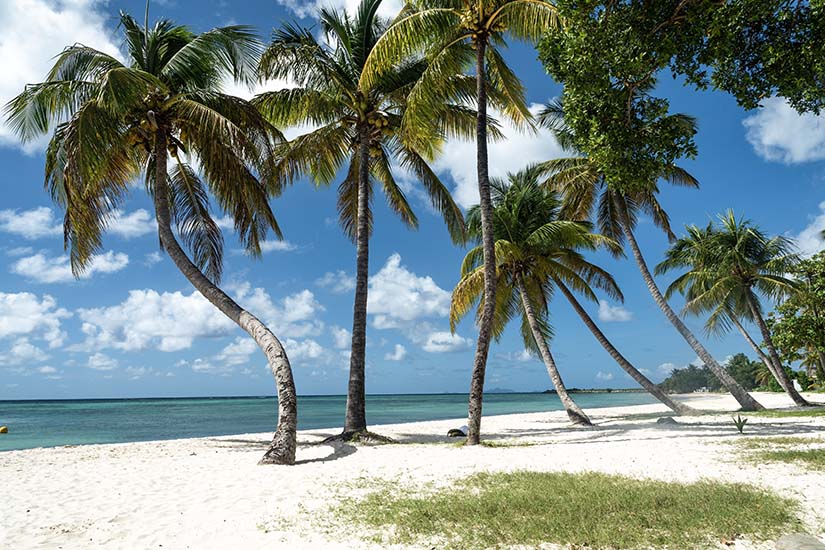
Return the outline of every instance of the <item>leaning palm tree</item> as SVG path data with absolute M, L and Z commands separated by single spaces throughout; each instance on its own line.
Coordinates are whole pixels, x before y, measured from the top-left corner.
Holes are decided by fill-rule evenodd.
M 687 227 L 687 235 L 675 241 L 666 254 L 666 259 L 656 267 L 656 273 L 661 274 L 677 269 L 687 268 L 686 272 L 675 279 L 665 292 L 666 299 L 679 291 L 686 299 L 684 312 L 695 315 L 710 312 L 706 327 L 724 331 L 732 319 L 753 321 L 759 329 L 768 352 L 768 360 L 764 362 L 785 392 L 800 406 L 809 404 L 798 392 L 784 370 L 763 315 L 759 294 L 775 301 L 791 293 L 797 285 L 785 275 L 792 272 L 799 259 L 790 240 L 780 236 L 769 238 L 749 221 L 736 218 L 732 210 L 719 217 L 718 225 L 711 222 L 704 229 L 693 225 Z
M 560 203 L 555 193 L 545 191 L 537 183 L 538 170 L 529 168 L 508 177 L 507 183 L 497 180 L 491 181 L 493 212 L 492 217 L 496 251 L 497 289 L 492 336 L 498 339 L 511 319 L 520 313 L 522 336 L 526 348 L 538 354 L 544 362 L 555 389 L 571 421 L 578 424 L 590 424 L 589 418 L 568 394 L 547 343 L 552 335 L 548 320 L 549 304 L 556 286 L 570 287 L 591 299 L 596 300 L 593 285 L 620 299 L 621 293 L 610 275 L 584 259 L 578 250 L 593 250 L 601 246 L 616 246 L 613 241 L 590 232 L 589 224 L 558 219 Z M 484 259 L 482 246 L 476 246 L 467 253 L 461 268 L 461 278 L 452 295 L 450 318 L 451 327 L 454 332 L 457 324 L 478 302 L 478 315 L 482 314 L 484 291 Z M 468 233 L 477 244 L 482 241 L 480 207 L 475 205 L 468 212 Z
M 486 268 L 484 279 L 485 290 L 469 395 L 467 444 L 479 444 L 485 371 L 495 313 L 496 274 L 487 147 L 488 137 L 487 115 L 488 99 L 495 99 L 491 92 L 498 90 L 503 100 L 500 108 L 504 114 L 522 126 L 530 126 L 531 115 L 525 101 L 523 85 L 502 58 L 500 49 L 506 45 L 505 35 L 509 33 L 513 38 L 535 43 L 548 28 L 558 24 L 557 11 L 552 3 L 546 0 L 408 0 L 405 8 L 375 47 L 369 63 L 361 75 L 362 85 L 371 85 L 386 68 L 422 51 L 433 66 L 464 71 L 474 69 L 476 83 L 477 121 L 476 125 L 477 169 L 483 254 Z M 402 131 L 408 136 L 416 136 L 433 123 L 428 111 L 433 101 L 418 99 L 416 103 L 425 107 L 407 113 Z M 423 77 L 411 93 L 413 97 L 438 97 L 445 84 L 434 74 Z
M 764 408 L 718 363 L 671 307 L 659 288 L 635 238 L 634 229 L 641 214 L 647 214 L 658 228 L 664 231 L 670 240 L 676 239 L 670 225 L 669 217 L 657 199 L 659 190 L 656 183 L 646 187 L 628 187 L 610 182 L 596 164 L 586 157 L 580 156 L 552 160 L 542 164 L 549 187 L 564 193 L 563 215 L 570 219 L 588 219 L 592 214 L 601 233 L 620 242 L 628 242 L 640 273 L 655 302 L 670 322 L 722 384 L 734 397 L 744 410 L 760 410 Z M 552 103 L 538 116 L 541 124 L 553 131 L 561 145 L 575 154 L 573 131 L 564 123 L 562 106 L 558 103 Z M 660 179 L 675 185 L 698 188 L 698 181 L 685 170 L 675 165 L 670 165 L 663 172 Z M 675 115 L 683 124 L 695 126 L 695 119 L 685 115 Z
M 461 98 L 467 86 L 456 73 L 440 74 L 452 87 L 452 92 L 429 112 L 438 122 L 427 134 L 419 133 L 414 143 L 399 137 L 401 122 L 408 109 L 410 91 L 425 72 L 439 73 L 421 58 L 411 58 L 383 71 L 367 87 L 358 81 L 376 43 L 385 31 L 388 23 L 375 16 L 381 0 L 363 0 L 352 18 L 343 11 L 320 10 L 320 21 L 327 40 L 319 41 L 310 30 L 287 24 L 275 32 L 273 41 L 263 55 L 260 66 L 261 78 L 290 79 L 298 85 L 294 88 L 263 93 L 253 100 L 265 117 L 278 127 L 311 126 L 317 128 L 287 143 L 280 155 L 278 171 L 285 183 L 307 174 L 319 185 L 330 185 L 344 165 L 347 173 L 338 189 L 339 219 L 345 234 L 356 243 L 356 279 L 347 406 L 342 438 L 347 439 L 367 431 L 365 399 L 365 366 L 369 249 L 373 217 L 371 205 L 375 185 L 381 187 L 390 207 L 408 227 L 417 228 L 418 221 L 393 173 L 392 164 L 397 163 L 421 182 L 435 209 L 440 212 L 454 240 L 464 242 L 464 217 L 448 191 L 427 162 L 446 137 L 471 134 L 475 117 L 474 111 L 449 101 Z
M 260 255 L 260 244 L 270 229 L 280 237 L 279 227 L 269 206 L 265 181 L 273 175 L 273 148 L 280 135 L 249 102 L 221 93 L 220 84 L 225 77 L 251 82 L 262 47 L 249 27 L 233 26 L 214 29 L 198 35 L 165 19 L 151 27 L 141 26 L 128 14 L 120 14 L 129 59 L 127 63 L 79 43 L 63 50 L 43 83 L 30 85 L 5 107 L 10 125 L 23 140 L 31 140 L 54 129 L 46 154 L 46 185 L 54 201 L 65 210 L 64 233 L 74 274 L 81 274 L 101 247 L 102 235 L 116 208 L 126 199 L 132 182 L 144 175 L 147 191 L 153 198 L 161 246 L 182 273 L 203 296 L 253 338 L 265 354 L 277 384 L 279 416 L 277 430 L 262 463 L 292 464 L 295 460 L 297 404 L 291 368 L 285 350 L 272 331 L 218 288 L 222 270 L 223 238 L 210 210 L 210 194 L 222 211 L 231 215 L 242 243 L 252 255 Z M 188 257 L 176 236 L 173 224 L 192 257 Z

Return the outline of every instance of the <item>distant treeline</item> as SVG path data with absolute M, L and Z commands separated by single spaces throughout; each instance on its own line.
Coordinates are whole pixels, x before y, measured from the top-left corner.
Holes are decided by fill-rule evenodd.
M 746 391 L 755 390 L 779 392 L 783 391 L 779 385 L 762 362 L 750 360 L 744 353 L 738 353 L 727 362 L 725 369 Z M 714 374 L 705 366 L 692 365 L 679 369 L 674 369 L 668 377 L 658 385 L 670 393 L 689 393 L 703 389 L 714 392 L 723 390 L 722 385 Z M 804 371 L 797 371 L 785 366 L 785 370 L 790 378 L 798 381 L 803 390 L 808 390 L 812 382 Z

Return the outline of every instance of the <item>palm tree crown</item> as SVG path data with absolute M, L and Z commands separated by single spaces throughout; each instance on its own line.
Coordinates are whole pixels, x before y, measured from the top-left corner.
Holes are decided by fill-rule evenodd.
M 130 183 L 145 171 L 147 191 L 154 191 L 153 151 L 155 130 L 163 129 L 167 137 L 169 154 L 177 160 L 168 181 L 172 216 L 198 267 L 214 281 L 221 279 L 223 236 L 210 214 L 209 191 L 220 209 L 232 216 L 239 236 L 251 254 L 260 254 L 260 244 L 269 229 L 280 235 L 277 223 L 268 205 L 265 187 L 260 180 L 271 176 L 271 147 L 280 134 L 246 101 L 221 93 L 220 85 L 226 77 L 249 82 L 261 48 L 250 28 L 241 26 L 217 28 L 199 35 L 163 19 L 145 30 L 129 15 L 122 13 L 128 63 L 84 45 L 72 45 L 61 53 L 43 83 L 30 85 L 6 106 L 10 124 L 23 140 L 30 140 L 56 126 L 47 150 L 46 184 L 54 200 L 66 210 L 65 235 L 75 273 L 81 273 L 101 244 L 101 236 L 111 215 L 126 196 Z M 193 159 L 198 163 L 203 179 L 191 166 Z
M 375 16 L 381 0 L 364 0 L 355 15 L 323 9 L 319 14 L 326 41 L 321 43 L 311 31 L 288 24 L 275 31 L 273 40 L 262 56 L 260 71 L 263 78 L 288 79 L 298 87 L 262 93 L 253 100 L 267 119 L 279 127 L 313 127 L 311 131 L 297 137 L 283 148 L 279 161 L 279 173 L 286 183 L 306 174 L 319 184 L 328 185 L 333 182 L 342 166 L 347 165 L 346 175 L 339 187 L 338 209 L 341 224 L 348 236 L 354 240 L 356 236 L 358 204 L 359 145 L 362 132 L 366 134 L 369 148 L 370 196 L 374 185 L 380 185 L 390 206 L 408 226 L 416 228 L 419 222 L 393 172 L 394 162 L 421 182 L 434 207 L 440 212 L 453 238 L 460 242 L 463 238 L 463 215 L 446 188 L 427 162 L 444 138 L 470 134 L 474 126 L 474 110 L 446 102 L 434 115 L 440 126 L 427 136 L 427 147 L 421 150 L 402 141 L 399 135 L 401 121 L 409 106 L 409 92 L 429 66 L 420 58 L 408 59 L 398 66 L 387 70 L 368 88 L 359 86 L 359 78 L 376 42 L 386 30 L 388 23 Z M 372 229 L 372 213 L 368 210 L 370 233 Z
M 531 303 L 542 321 L 544 337 L 548 339 L 553 335 L 547 322 L 550 301 L 554 292 L 554 281 L 558 280 L 592 300 L 596 300 L 593 286 L 618 299 L 622 299 L 621 292 L 610 274 L 583 258 L 580 250 L 595 250 L 601 247 L 615 249 L 618 245 L 609 238 L 592 233 L 589 223 L 569 221 L 560 218 L 561 202 L 557 194 L 542 188 L 538 183 L 539 168 L 533 167 L 508 177 L 508 182 L 492 180 L 493 222 L 496 249 L 497 275 L 496 312 L 493 331 L 496 338 L 500 337 L 507 323 L 522 310 L 518 293 L 518 280 L 523 280 Z M 461 279 L 453 292 L 450 317 L 451 326 L 454 331 L 457 324 L 483 296 L 483 260 L 481 246 L 476 246 L 467 253 L 461 266 Z M 474 206 L 468 212 L 468 233 L 473 240 L 480 241 L 481 235 L 479 206 Z M 536 344 L 526 320 L 522 315 L 522 334 L 526 348 L 536 351 Z
M 693 315 L 710 312 L 706 326 L 710 331 L 723 332 L 730 329 L 730 315 L 752 321 L 755 314 L 763 314 L 759 297 L 760 293 L 775 302 L 792 292 L 796 283 L 787 277 L 799 260 L 791 241 L 783 236 L 768 237 L 748 220 L 736 218 L 733 211 L 728 211 L 719 217 L 718 224 L 711 222 L 703 228 L 693 225 L 687 226 L 687 235 L 677 240 L 666 253 L 666 259 L 657 265 L 656 273 L 661 274 L 677 269 L 687 268 L 686 272 L 675 279 L 666 290 L 666 298 L 679 291 L 686 299 L 684 311 Z M 757 306 L 754 312 L 750 307 L 751 302 Z

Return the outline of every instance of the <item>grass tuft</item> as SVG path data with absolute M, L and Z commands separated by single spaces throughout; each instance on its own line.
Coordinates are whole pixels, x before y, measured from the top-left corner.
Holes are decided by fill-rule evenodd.
M 563 473 L 516 472 L 475 474 L 452 487 L 423 493 L 415 488 L 413 497 L 402 494 L 397 487 L 379 489 L 359 499 L 350 499 L 337 510 L 339 514 L 383 534 L 385 543 L 436 543 L 439 548 L 484 548 L 518 545 L 537 545 L 544 542 L 592 548 L 705 548 L 744 535 L 752 539 L 765 539 L 792 525 L 799 531 L 795 502 L 750 486 L 706 481 L 689 484 L 634 479 L 597 473 Z
M 792 409 L 768 409 L 760 411 L 749 412 L 746 414 L 754 416 L 772 418 L 801 417 L 821 417 L 825 416 L 825 407 L 804 407 L 806 408 Z
M 800 463 L 810 469 L 820 471 L 825 467 L 825 449 L 795 449 L 773 450 L 766 450 L 755 452 L 753 455 L 754 460 L 762 462 L 773 462 Z

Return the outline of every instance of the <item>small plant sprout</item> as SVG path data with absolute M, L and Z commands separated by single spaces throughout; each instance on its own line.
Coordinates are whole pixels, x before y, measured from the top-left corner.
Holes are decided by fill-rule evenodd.
M 748 419 L 746 418 L 742 418 L 741 415 L 737 415 L 737 417 L 732 419 L 734 420 L 733 421 L 740 434 L 744 434 L 744 428 L 747 423 Z

